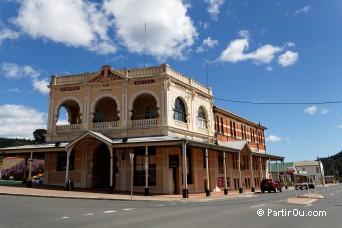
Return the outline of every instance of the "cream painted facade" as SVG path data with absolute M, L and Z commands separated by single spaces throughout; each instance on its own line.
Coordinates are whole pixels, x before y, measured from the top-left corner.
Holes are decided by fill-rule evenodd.
M 171 194 L 183 192 L 184 198 L 189 193 L 206 192 L 209 196 L 211 191 L 229 190 L 258 187 L 260 180 L 266 176 L 267 160 L 283 160 L 282 157 L 266 154 L 266 147 L 263 134 L 266 128 L 221 109 L 215 108 L 211 89 L 163 64 L 159 66 L 146 68 L 116 70 L 106 64 L 98 72 L 64 76 L 51 76 L 48 123 L 46 138 L 47 144 L 40 147 L 20 147 L 3 149 L 4 153 L 31 153 L 31 159 L 36 152 L 45 153 L 45 169 L 44 184 L 67 186 L 70 179 L 75 187 L 86 188 L 109 188 L 109 192 L 130 190 L 131 176 L 133 171 L 134 192 Z M 64 118 L 60 115 L 62 107 L 67 111 L 69 124 L 59 124 L 58 120 Z M 219 123 L 215 119 L 218 115 L 227 119 Z M 134 153 L 133 164 L 129 158 Z

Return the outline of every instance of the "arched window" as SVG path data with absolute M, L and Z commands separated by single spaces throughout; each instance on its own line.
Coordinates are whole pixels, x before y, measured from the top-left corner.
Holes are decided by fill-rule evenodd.
M 206 118 L 204 110 L 202 107 L 199 107 L 198 111 L 197 120 L 197 125 L 202 128 L 206 128 Z
M 176 120 L 184 122 L 188 122 L 186 120 L 185 107 L 183 101 L 179 98 L 178 97 L 175 101 L 174 118 Z

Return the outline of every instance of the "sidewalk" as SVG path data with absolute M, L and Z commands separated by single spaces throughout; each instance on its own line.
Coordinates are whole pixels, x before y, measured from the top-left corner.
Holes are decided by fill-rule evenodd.
M 255 193 L 251 192 L 248 188 L 244 193 L 239 193 L 238 190 L 229 191 L 228 195 L 224 195 L 224 191 L 218 192 L 211 192 L 211 196 L 208 196 L 204 193 L 190 193 L 188 198 L 183 198 L 182 194 L 162 195 L 156 194 L 152 194 L 148 196 L 145 196 L 141 193 L 133 193 L 132 199 L 129 192 L 114 192 L 113 194 L 109 194 L 105 189 L 100 190 L 76 189 L 72 191 L 65 191 L 63 187 L 55 186 L 35 185 L 31 188 L 27 188 L 27 187 L 23 185 L 19 186 L 6 186 L 0 185 L 0 195 L 7 195 L 28 196 L 41 197 L 62 198 L 85 199 L 117 200 L 128 200 L 151 201 L 187 201 L 191 202 L 196 201 L 198 202 L 212 200 L 216 200 L 234 198 L 239 198 L 252 197 L 256 194 L 260 193 L 261 194 L 258 188 Z M 290 203 L 301 204 L 309 204 L 315 201 L 322 196 L 313 196 L 293 197 L 286 200 Z

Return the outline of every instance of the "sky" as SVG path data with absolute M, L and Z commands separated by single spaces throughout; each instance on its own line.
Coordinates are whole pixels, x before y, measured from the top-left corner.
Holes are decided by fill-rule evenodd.
M 286 157 L 285 161 L 313 160 L 317 158 L 334 155 L 342 150 L 342 95 L 340 90 L 342 83 L 342 0 L 257 0 L 115 0 L 105 0 L 101 1 L 89 0 L 0 0 L 0 137 L 34 138 L 32 134 L 35 129 L 47 127 L 49 92 L 48 86 L 51 75 L 65 75 L 99 71 L 102 66 L 108 64 L 117 69 L 156 66 L 166 63 L 179 72 L 211 87 L 215 98 L 215 105 L 266 127 L 266 139 L 267 153 Z

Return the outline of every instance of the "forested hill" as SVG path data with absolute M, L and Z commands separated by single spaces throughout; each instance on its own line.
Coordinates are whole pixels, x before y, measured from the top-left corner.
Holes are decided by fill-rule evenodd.
M 325 175 L 331 175 L 342 176 L 342 151 L 340 151 L 340 152 L 332 156 L 330 156 L 326 158 L 320 158 L 323 164 L 324 170 Z
M 0 138 L 0 148 L 12 147 L 19 146 L 34 144 L 34 140 L 25 139 L 13 138 Z

